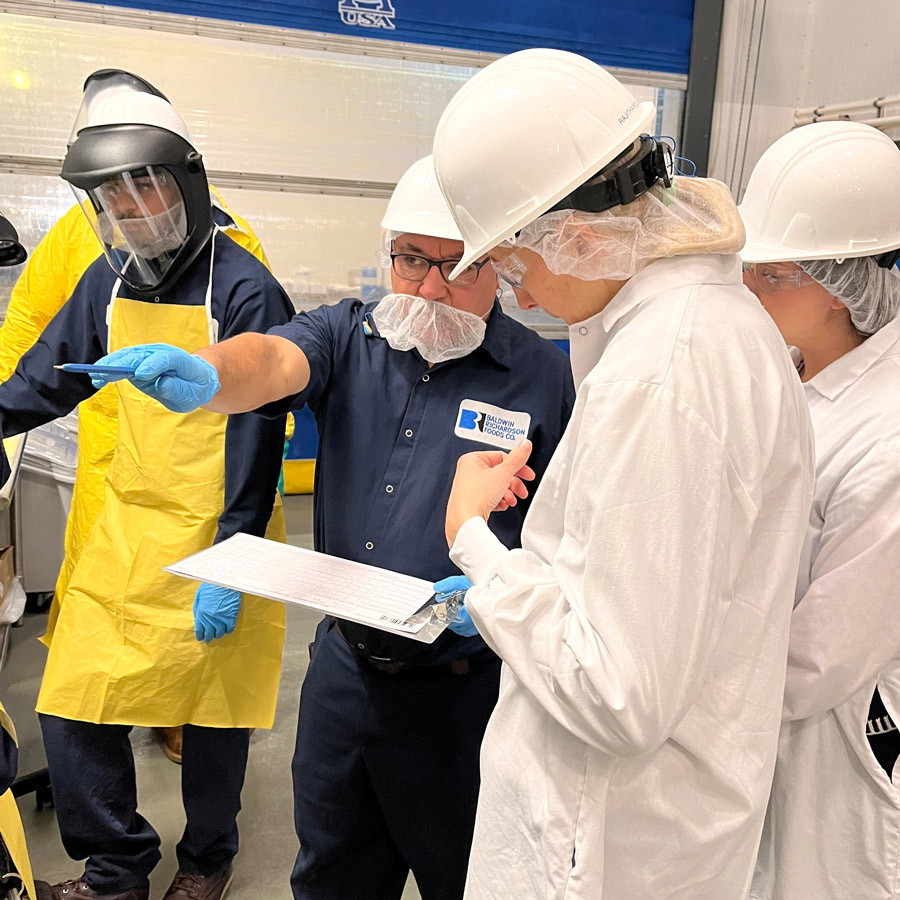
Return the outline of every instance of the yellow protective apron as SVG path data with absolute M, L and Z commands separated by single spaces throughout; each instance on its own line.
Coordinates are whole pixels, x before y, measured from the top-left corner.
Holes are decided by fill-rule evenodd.
M 16 353 L 0 344 L 0 372 L 11 374 L 22 353 L 33 343 L 75 288 L 88 266 L 102 254 L 102 248 L 85 212 L 76 204 L 55 226 L 34 252 L 23 276 L 14 288 L 4 329 L 14 325 L 22 338 L 29 337 L 27 345 Z M 49 645 L 59 612 L 59 602 L 66 594 L 69 581 L 93 526 L 103 506 L 105 476 L 112 458 L 116 443 L 118 396 L 114 387 L 107 386 L 82 402 L 78 409 L 78 465 L 65 538 L 65 555 L 56 585 L 44 643 Z M 247 222 L 228 207 L 215 188 L 210 184 L 211 203 L 227 214 L 235 223 L 220 230 L 270 268 L 260 241 Z M 29 317 L 40 318 L 37 324 L 26 321 Z M 57 278 L 65 278 L 64 285 L 54 283 Z M 30 292 L 29 275 L 34 284 Z M 11 321 L 16 312 L 16 322 Z
M 202 410 L 187 414 L 174 414 L 124 381 L 117 384 L 119 429 L 115 451 L 106 479 L 104 505 L 71 578 L 51 641 L 36 711 L 64 718 L 99 723 L 168 727 L 189 724 L 214 727 L 271 727 L 274 717 L 284 633 L 283 604 L 245 595 L 234 633 L 205 645 L 194 638 L 192 606 L 197 584 L 163 572 L 161 568 L 213 544 L 224 501 L 224 441 L 227 416 Z M 212 264 L 205 306 L 187 306 L 137 301 L 118 297 L 119 282 L 114 286 L 108 315 L 110 351 L 138 344 L 164 341 L 193 353 L 217 339 L 217 323 L 211 314 Z M 267 537 L 285 541 L 284 512 L 277 498 Z
M 78 409 L 78 462 L 69 515 L 66 526 L 64 557 L 54 590 L 54 596 L 48 618 L 47 633 L 41 640 L 48 646 L 58 618 L 60 599 L 65 596 L 71 576 L 83 551 L 92 527 L 104 503 L 104 491 L 105 473 L 112 459 L 116 441 L 118 397 L 114 386 L 107 386 L 82 402 Z
M 0 836 L 15 867 L 24 884 L 29 898 L 36 898 L 31 866 L 25 841 L 24 831 L 18 809 L 10 789 L 0 796 Z M 16 741 L 16 734 L 11 719 L 0 704 L 0 726 Z

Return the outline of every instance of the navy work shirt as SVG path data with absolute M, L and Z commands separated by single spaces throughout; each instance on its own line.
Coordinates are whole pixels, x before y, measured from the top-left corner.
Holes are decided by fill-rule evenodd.
M 304 392 L 264 408 L 267 415 L 308 403 L 316 418 L 320 438 L 315 475 L 314 530 L 316 550 L 433 581 L 459 573 L 449 558 L 444 529 L 445 511 L 458 457 L 473 450 L 510 449 L 485 442 L 485 433 L 503 434 L 507 428 L 515 444 L 514 428 L 530 416 L 528 435 L 534 447 L 529 463 L 540 479 L 564 431 L 574 403 L 574 388 L 568 360 L 562 351 L 504 313 L 497 303 L 490 315 L 483 344 L 467 357 L 431 366 L 415 351 L 395 351 L 377 332 L 370 314 L 375 305 L 349 299 L 296 316 L 290 323 L 268 332 L 294 342 L 308 358 L 312 377 Z M 340 629 L 360 654 L 418 665 L 441 664 L 476 654 L 491 653 L 480 637 L 463 638 L 447 630 L 432 646 L 343 620 Z M 490 517 L 489 526 L 507 547 L 518 547 L 528 500 Z
M 96 392 L 88 376 L 63 372 L 52 367 L 65 362 L 95 362 L 107 353 L 108 339 L 107 313 L 116 276 L 102 255 L 85 271 L 67 302 L 48 324 L 33 347 L 22 358 L 12 376 L 0 386 L 0 434 L 8 437 L 31 429 L 68 413 L 80 402 Z M 285 428 L 284 419 L 268 420 L 251 413 L 229 416 L 225 435 L 224 510 L 218 521 L 217 542 L 241 531 L 262 537 L 271 516 L 281 465 Z M 223 232 L 216 235 L 211 312 L 218 323 L 220 341 L 244 332 L 264 332 L 277 324 L 288 322 L 295 311 L 286 294 L 265 266 Z M 123 283 L 117 293 L 121 297 L 145 302 L 204 306 L 209 279 L 211 246 L 210 241 L 168 292 L 155 296 L 137 295 Z M 214 220 L 222 226 L 231 222 L 230 217 L 214 207 Z

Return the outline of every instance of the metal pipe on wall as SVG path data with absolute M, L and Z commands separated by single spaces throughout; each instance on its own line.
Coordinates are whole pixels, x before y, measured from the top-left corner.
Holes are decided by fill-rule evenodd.
M 896 105 L 900 105 L 900 95 L 892 95 L 862 100 L 811 107 L 799 108 L 794 111 L 794 124 L 798 126 L 820 121 L 833 121 L 851 118 L 853 114 L 858 114 L 870 109 L 876 110 L 877 116 L 873 118 L 852 120 L 859 121 L 879 127 L 883 127 L 885 122 L 891 121 L 892 126 L 897 124 L 893 121 L 897 116 L 885 117 L 882 112 L 885 108 Z

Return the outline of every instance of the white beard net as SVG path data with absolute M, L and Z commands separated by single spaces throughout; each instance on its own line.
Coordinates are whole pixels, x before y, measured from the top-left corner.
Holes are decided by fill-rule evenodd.
M 403 294 L 389 294 L 378 303 L 373 312 L 374 321 L 379 332 L 393 349 L 404 351 L 415 349 L 430 363 L 435 364 L 467 355 L 483 343 L 486 327 L 485 321 L 477 315 L 438 302 Z
M 725 185 L 712 179 L 676 177 L 669 189 L 659 183 L 630 204 L 595 213 L 573 210 L 563 210 L 547 213 L 526 226 L 515 239 L 515 247 L 531 250 L 540 255 L 551 272 L 558 275 L 571 275 L 585 281 L 607 280 L 626 280 L 654 260 L 671 256 L 736 253 L 743 247 L 745 239 L 744 227 L 731 194 Z
M 864 337 L 871 336 L 895 318 L 900 310 L 900 278 L 894 267 L 881 268 L 873 257 L 849 258 L 843 261 L 831 260 L 800 261 L 798 265 L 833 296 L 838 298 L 848 308 L 853 326 Z

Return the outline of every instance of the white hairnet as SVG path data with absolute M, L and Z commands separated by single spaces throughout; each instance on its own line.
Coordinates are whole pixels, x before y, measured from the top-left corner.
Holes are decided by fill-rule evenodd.
M 676 177 L 670 189 L 658 184 L 629 204 L 597 213 L 574 210 L 563 210 L 547 213 L 525 227 L 515 239 L 515 246 L 538 252 L 552 273 L 572 275 L 583 280 L 626 280 L 655 259 L 682 255 L 727 254 L 740 251 L 745 239 L 744 228 L 732 196 L 725 185 L 712 179 Z
M 841 300 L 849 310 L 852 324 L 861 335 L 868 337 L 875 333 L 896 317 L 900 309 L 900 278 L 894 267 L 881 268 L 873 257 L 849 258 L 843 261 L 829 260 L 799 261 L 798 265 L 831 294 Z
M 386 229 L 382 229 L 382 239 L 380 253 L 380 257 L 382 268 L 391 268 L 391 260 L 390 255 L 392 251 L 393 242 L 400 236 L 399 233 Z

